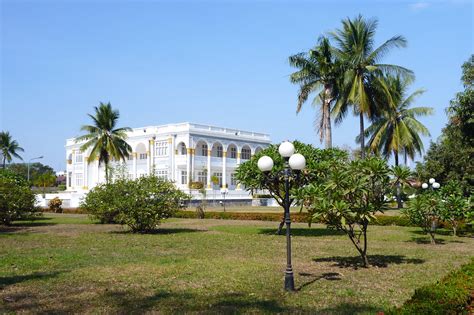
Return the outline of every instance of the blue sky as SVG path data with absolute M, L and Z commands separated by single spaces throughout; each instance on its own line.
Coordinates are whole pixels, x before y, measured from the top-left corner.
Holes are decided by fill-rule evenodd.
M 457 91 L 462 89 L 460 81 L 461 65 L 473 51 L 473 5 L 472 1 L 288 1 L 79 1 L 21 1 L 1 0 L 1 27 L 0 130 L 8 130 L 25 150 L 24 160 L 44 154 L 44 162 L 59 170 L 65 169 L 65 139 L 80 134 L 80 126 L 89 123 L 87 116 L 99 102 L 109 102 L 121 112 L 120 125 L 134 127 L 189 121 L 270 133 L 274 143 L 286 139 L 298 139 L 321 147 L 313 128 L 314 110 L 308 102 L 299 116 L 295 114 L 297 87 L 289 83 L 288 76 L 294 70 L 288 65 L 287 56 L 312 48 L 319 36 L 340 26 L 341 19 L 359 14 L 378 18 L 379 24 L 376 40 L 377 45 L 394 35 L 404 35 L 408 41 L 408 48 L 393 50 L 383 62 L 399 64 L 413 70 L 417 77 L 412 89 L 425 88 L 426 92 L 415 105 L 435 107 L 436 115 L 422 120 L 429 128 L 433 139 L 437 138 L 446 122 L 444 110 Z M 343 124 L 334 128 L 334 144 L 356 147 L 354 139 L 358 131 L 358 119 L 349 115 Z

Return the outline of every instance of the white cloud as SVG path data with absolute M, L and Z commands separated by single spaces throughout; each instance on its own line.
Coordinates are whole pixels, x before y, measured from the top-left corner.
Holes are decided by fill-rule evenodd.
M 410 8 L 414 11 L 418 11 L 423 10 L 429 7 L 430 5 L 430 3 L 426 2 L 418 2 L 410 4 Z

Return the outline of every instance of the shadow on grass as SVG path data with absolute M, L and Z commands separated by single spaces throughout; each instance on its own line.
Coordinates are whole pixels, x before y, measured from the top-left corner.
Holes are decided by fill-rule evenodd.
M 437 229 L 436 232 L 437 235 L 452 236 L 453 233 L 452 230 L 441 229 Z M 420 230 L 414 230 L 410 232 L 418 235 L 427 235 L 424 231 Z
M 294 236 L 317 237 L 320 236 L 345 235 L 344 234 L 343 232 L 332 229 L 320 228 L 292 228 L 291 231 L 291 235 Z M 265 228 L 263 229 L 259 229 L 259 234 L 274 235 L 276 235 L 277 229 Z M 280 235 L 285 236 L 286 234 L 286 229 L 282 229 L 282 231 Z
M 411 258 L 405 258 L 405 256 L 399 255 L 368 255 L 368 259 L 371 266 L 382 268 L 386 268 L 391 264 L 420 264 L 425 262 L 425 259 Z M 339 256 L 335 256 L 331 257 L 317 258 L 312 260 L 315 262 L 334 262 L 334 266 L 342 268 L 352 268 L 357 269 L 363 267 L 362 260 L 360 256 L 347 256 L 343 257 Z
M 26 281 L 33 280 L 42 280 L 51 278 L 55 277 L 61 273 L 63 273 L 59 271 L 54 271 L 56 272 L 40 272 L 24 275 L 10 276 L 4 277 L 0 277 L 0 288 L 3 288 L 9 285 L 12 285 Z
M 324 273 L 320 275 L 316 275 L 308 273 L 299 273 L 300 276 L 305 277 L 310 277 L 310 280 L 307 281 L 302 284 L 298 287 L 295 289 L 298 291 L 302 290 L 303 288 L 312 284 L 319 280 L 326 279 L 324 280 L 335 281 L 341 280 L 341 278 L 342 274 L 333 272 L 329 272 L 331 273 Z
M 425 236 L 427 237 L 412 237 L 412 239 L 405 242 L 414 242 L 418 244 L 431 244 L 431 240 L 429 236 Z M 437 245 L 445 245 L 446 243 L 447 242 L 443 239 L 436 239 L 435 237 L 435 241 Z M 463 243 L 462 241 L 461 243 Z
M 365 304 L 349 303 L 341 303 L 336 306 L 332 307 L 325 308 L 317 312 L 323 314 L 338 314 L 342 315 L 363 314 L 383 314 L 383 310 L 374 306 L 369 305 Z
M 47 222 L 52 220 L 54 218 L 46 217 L 38 217 L 40 218 L 17 221 L 14 221 L 12 225 L 14 227 L 27 227 L 46 226 L 51 226 L 56 225 L 59 223 L 51 222 Z
M 180 228 L 164 228 L 160 229 L 157 229 L 150 231 L 138 233 L 140 232 L 135 233 L 130 230 L 114 231 L 109 232 L 109 233 L 116 234 L 134 234 L 138 235 L 143 234 L 162 235 L 175 234 L 184 233 L 205 232 L 207 231 L 205 230 L 198 229 Z

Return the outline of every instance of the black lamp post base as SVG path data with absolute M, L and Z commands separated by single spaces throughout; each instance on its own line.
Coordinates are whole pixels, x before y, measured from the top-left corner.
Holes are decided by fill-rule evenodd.
M 294 280 L 293 274 L 292 270 L 291 272 L 286 271 L 285 274 L 285 290 L 288 291 L 295 291 Z

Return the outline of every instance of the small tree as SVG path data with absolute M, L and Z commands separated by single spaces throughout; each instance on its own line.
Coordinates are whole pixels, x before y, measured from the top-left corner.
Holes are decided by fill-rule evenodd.
M 413 224 L 421 228 L 425 233 L 430 235 L 431 244 L 436 244 L 435 235 L 437 227 L 437 222 L 440 217 L 440 201 L 439 195 L 435 192 L 430 191 L 418 195 L 414 198 L 409 201 L 407 208 L 402 210 L 402 214 L 406 216 L 410 221 Z
M 469 204 L 470 204 L 469 200 L 463 196 L 463 192 L 458 183 L 454 181 L 450 181 L 448 184 L 443 186 L 440 192 L 442 200 L 440 207 L 440 211 L 441 219 L 449 222 L 452 226 L 453 231 L 453 235 L 456 236 L 459 223 L 467 218 L 470 208 Z
M 324 222 L 330 228 L 334 228 L 347 234 L 361 256 L 363 267 L 370 267 L 367 255 L 367 231 L 369 223 L 375 219 L 375 213 L 379 211 L 383 212 L 386 207 L 385 195 L 389 190 L 389 169 L 385 160 L 373 157 L 369 157 L 364 160 L 357 160 L 350 162 L 342 161 L 333 161 L 327 169 L 325 175 L 305 187 L 302 194 L 304 204 L 312 215 L 312 219 Z
M 240 165 L 237 170 L 236 175 L 237 179 L 248 190 L 254 191 L 257 190 L 267 190 L 280 206 L 284 208 L 285 181 L 282 172 L 284 165 L 284 160 L 278 152 L 278 145 L 272 145 L 267 148 L 257 153 L 248 161 Z M 296 179 L 290 182 L 290 206 L 301 199 L 299 197 L 301 188 L 307 183 L 324 175 L 330 162 L 340 160 L 347 160 L 347 152 L 337 149 L 329 149 L 323 150 L 315 148 L 311 145 L 302 143 L 298 141 L 293 142 L 296 152 L 302 154 L 306 160 L 306 169 L 302 171 Z M 258 159 L 265 155 L 271 157 L 274 162 L 274 166 L 270 174 L 275 180 L 269 181 L 266 174 L 263 174 L 257 167 Z M 282 220 L 277 233 L 280 233 L 284 223 Z
M 10 225 L 12 221 L 17 220 L 30 218 L 38 215 L 39 213 L 38 209 L 35 205 L 36 201 L 34 193 L 30 189 L 28 183 L 19 176 L 7 170 L 0 170 L 0 224 Z
M 51 211 L 55 213 L 62 213 L 63 209 L 62 208 L 62 202 L 60 198 L 56 197 L 49 201 L 48 206 Z
M 45 173 L 38 176 L 34 182 L 34 185 L 38 187 L 41 187 L 43 195 L 44 196 L 46 188 L 46 187 L 50 187 L 55 185 L 56 180 L 56 176 L 52 173 L 47 172 L 49 173 Z

